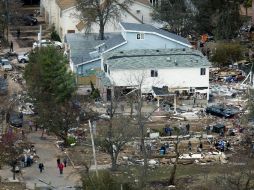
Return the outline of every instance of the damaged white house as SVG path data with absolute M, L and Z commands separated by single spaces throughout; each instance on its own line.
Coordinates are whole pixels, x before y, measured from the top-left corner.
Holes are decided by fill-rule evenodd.
M 191 94 L 194 96 L 198 96 L 206 100 L 209 98 L 209 68 L 210 64 L 206 57 L 202 55 L 202 53 L 196 50 L 188 48 L 183 48 L 181 49 L 140 49 L 116 51 L 105 53 L 102 58 L 101 67 L 103 72 L 98 76 L 97 85 L 100 89 L 103 99 L 109 99 L 114 92 L 114 88 L 118 88 L 129 89 L 129 91 L 136 89 L 140 86 L 143 94 L 153 94 L 153 87 L 168 88 L 169 92 L 181 94 L 182 93 L 187 94 Z

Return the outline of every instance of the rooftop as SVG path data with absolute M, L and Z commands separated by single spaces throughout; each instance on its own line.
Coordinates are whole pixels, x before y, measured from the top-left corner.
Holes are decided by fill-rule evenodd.
M 109 66 L 110 70 L 133 69 L 139 69 L 160 68 L 170 68 L 175 67 L 173 68 L 179 67 L 177 68 L 186 67 L 206 67 L 210 66 L 210 64 L 206 57 L 202 55 L 198 50 L 188 49 L 141 49 L 121 51 L 115 51 L 104 54 L 104 59 L 107 59 L 106 62 Z
M 66 34 L 66 41 L 70 46 L 70 56 L 72 60 L 75 65 L 89 61 L 90 61 L 96 58 L 99 58 L 99 54 L 98 56 L 96 56 L 96 52 L 92 57 L 91 52 L 92 52 L 96 50 L 96 46 L 99 46 L 105 43 L 105 49 L 109 49 L 125 41 L 119 33 L 105 33 L 105 40 L 98 40 L 98 34 L 91 34 L 87 35 L 80 33 L 68 33 L 70 34 Z
M 142 24 L 130 23 L 120 22 L 121 26 L 126 30 L 133 31 L 138 31 L 146 33 L 147 32 L 156 33 L 160 35 L 164 36 L 173 40 L 175 40 L 185 44 L 191 46 L 190 42 L 186 39 L 180 36 L 169 32 L 155 27 L 151 25 L 147 24 Z

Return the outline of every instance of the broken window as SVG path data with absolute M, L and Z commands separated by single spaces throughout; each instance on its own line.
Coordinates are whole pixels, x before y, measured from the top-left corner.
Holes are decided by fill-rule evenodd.
M 151 70 L 151 77 L 158 77 L 158 71 L 156 70 Z
M 206 68 L 201 68 L 200 71 L 200 75 L 206 75 Z

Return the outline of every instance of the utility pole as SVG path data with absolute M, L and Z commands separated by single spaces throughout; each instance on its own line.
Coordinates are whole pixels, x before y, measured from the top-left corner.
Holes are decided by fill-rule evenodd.
M 41 44 L 42 30 L 42 25 L 40 25 L 40 31 L 38 35 L 39 44 L 39 48 L 41 48 Z
M 6 23 L 6 35 L 7 43 L 9 38 L 9 36 L 8 38 L 9 32 L 9 2 L 8 1 L 10 0 L 5 0 L 5 9 Z
M 93 156 L 95 167 L 96 173 L 97 178 L 98 176 L 98 171 L 96 157 L 95 147 L 94 143 L 93 134 L 92 128 L 90 120 L 89 121 L 89 125 L 91 137 L 92 144 Z
M 252 26 L 254 23 L 254 0 L 252 0 Z

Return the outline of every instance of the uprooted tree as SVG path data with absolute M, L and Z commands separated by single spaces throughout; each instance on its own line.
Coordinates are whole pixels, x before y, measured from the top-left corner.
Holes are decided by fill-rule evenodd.
M 87 32 L 89 32 L 92 26 L 92 24 L 98 24 L 99 26 L 99 38 L 100 40 L 104 40 L 104 29 L 106 24 L 110 22 L 118 22 L 121 17 L 121 11 L 123 10 L 127 10 L 131 1 L 129 0 L 118 1 L 116 0 L 106 0 L 102 1 L 98 0 L 77 0 L 77 3 L 76 8 L 79 12 L 80 13 L 79 18 L 84 22 L 87 27 Z
M 24 77 L 26 81 L 28 88 L 29 93 L 34 100 L 35 105 L 38 107 L 38 122 L 43 128 L 53 132 L 62 139 L 66 142 L 67 140 L 67 132 L 69 128 L 73 127 L 75 120 L 75 112 L 71 109 L 72 107 L 70 101 L 72 97 L 75 90 L 75 82 L 74 77 L 67 69 L 67 61 L 61 52 L 52 47 L 47 47 L 45 48 L 37 49 L 30 57 L 30 62 L 27 66 L 25 70 Z

